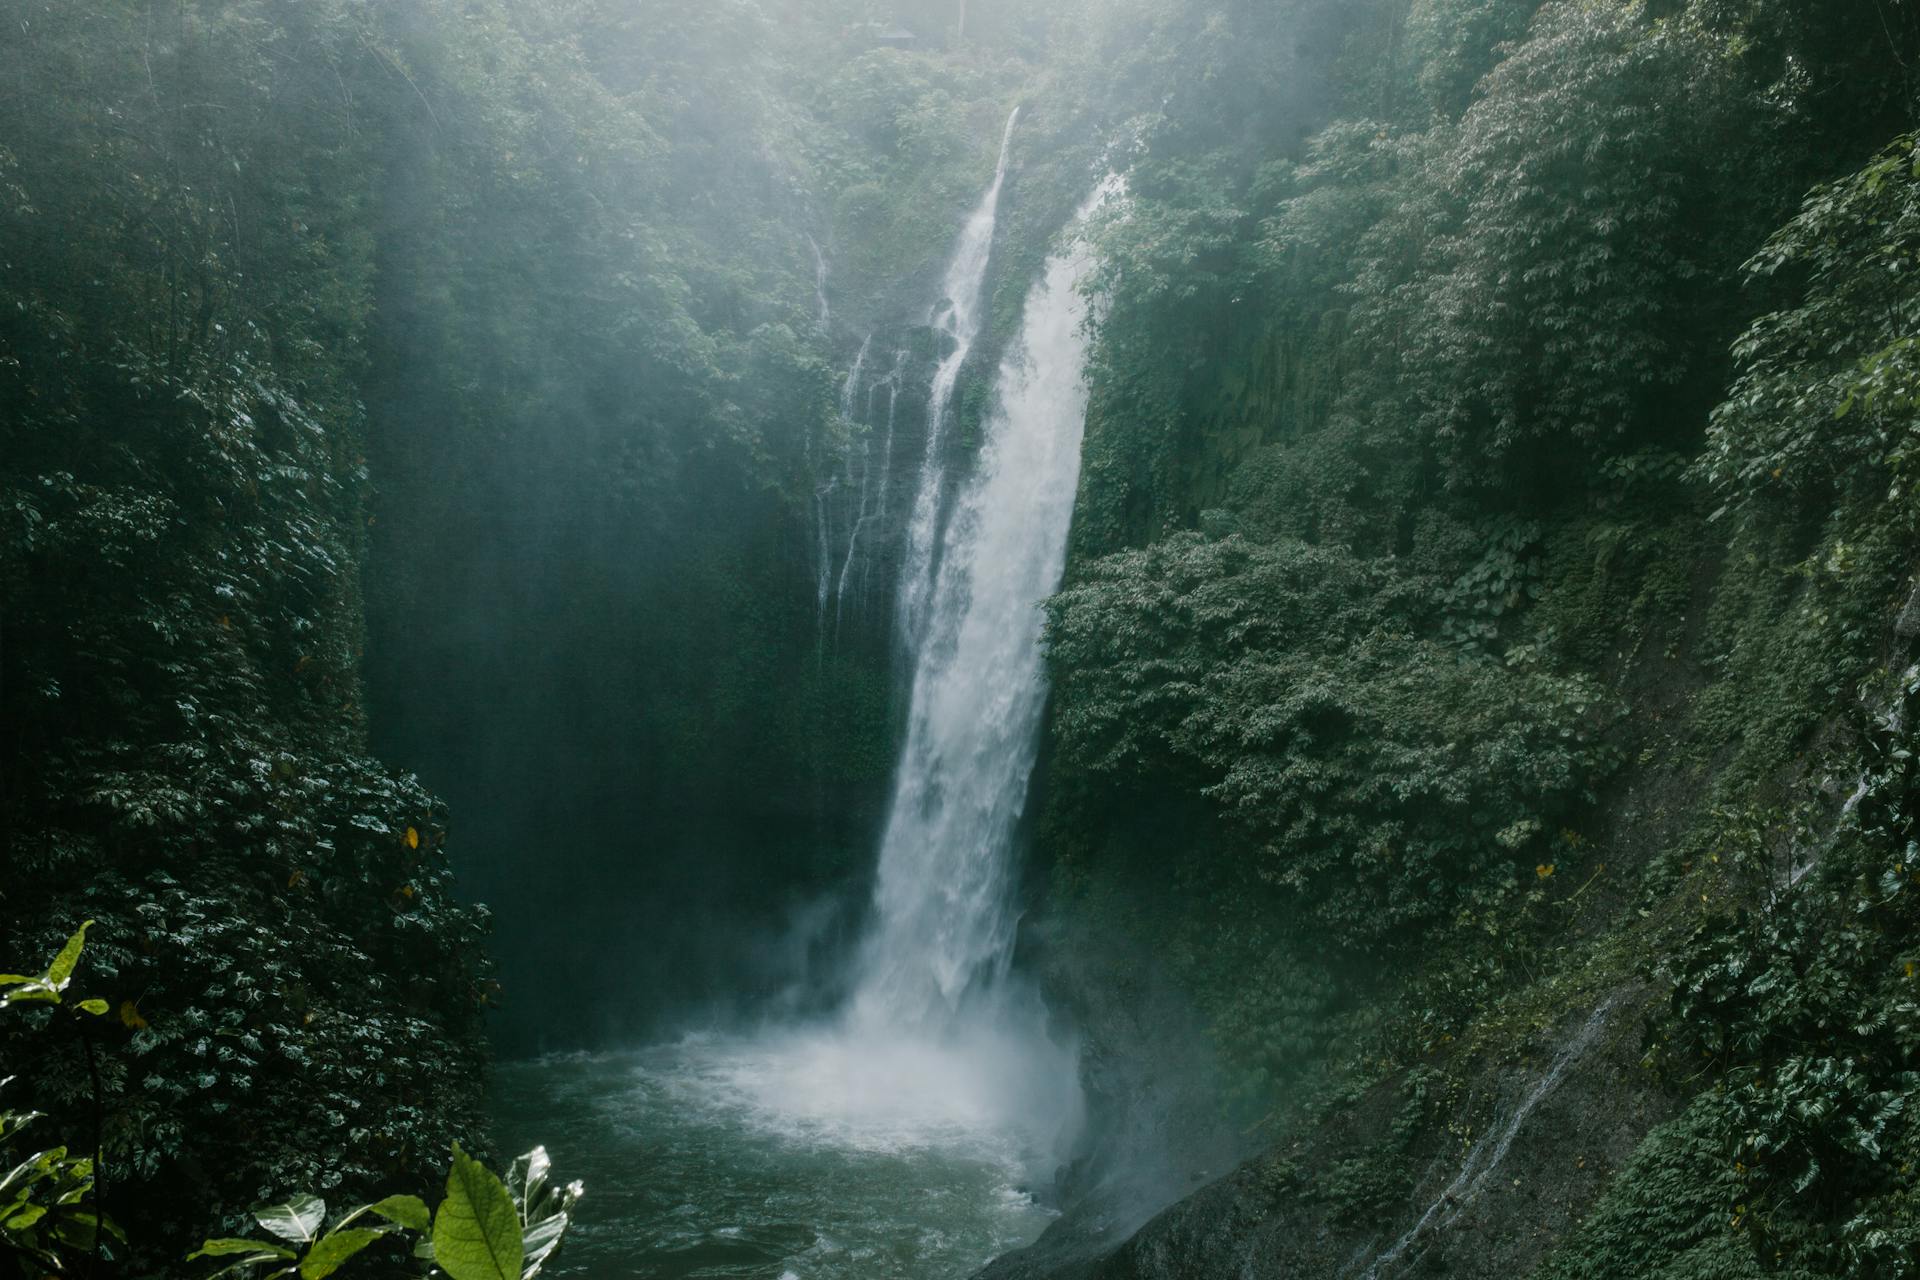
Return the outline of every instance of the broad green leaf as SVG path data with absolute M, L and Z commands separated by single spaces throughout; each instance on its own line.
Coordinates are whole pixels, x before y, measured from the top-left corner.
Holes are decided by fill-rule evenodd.
M 525 1248 L 518 1214 L 505 1184 L 454 1144 L 446 1196 L 435 1215 L 432 1236 L 436 1264 L 455 1280 L 520 1280 Z
M 0 974 L 0 986 L 16 985 L 35 980 L 27 975 L 5 974 Z
M 424 1232 L 431 1230 L 431 1215 L 425 1203 L 418 1197 L 407 1195 L 394 1195 L 368 1206 L 367 1210 L 409 1229 Z
M 17 1231 L 31 1226 L 45 1216 L 47 1210 L 45 1206 L 31 1204 L 3 1221 L 7 1229 Z
M 55 1166 L 66 1156 L 67 1147 L 61 1146 L 36 1153 L 9 1170 L 0 1180 L 0 1194 L 4 1194 L 15 1187 L 42 1180 L 49 1176 Z
M 24 1112 L 0 1112 L 0 1138 L 11 1138 L 34 1121 L 43 1118 L 45 1113 L 34 1111 Z
M 97 998 L 90 998 L 80 1002 L 77 1007 L 84 1012 L 96 1016 L 101 1016 L 108 1012 L 109 1006 L 106 1000 Z
M 314 1244 L 299 1264 L 299 1273 L 303 1280 L 321 1280 L 335 1271 L 347 1260 L 388 1232 L 387 1228 L 350 1228 L 331 1232 Z
M 283 1239 L 306 1245 L 313 1241 L 325 1217 L 325 1201 L 309 1194 L 298 1194 L 283 1202 L 253 1210 L 254 1217 L 264 1229 Z
M 244 1238 L 215 1238 L 204 1241 L 202 1247 L 186 1256 L 189 1261 L 205 1257 L 227 1256 L 246 1253 L 254 1253 L 283 1260 L 292 1260 L 297 1256 L 295 1252 L 277 1243 Z
M 46 980 L 56 991 L 64 990 L 77 964 L 84 946 L 86 932 L 94 921 L 90 919 L 83 923 L 67 941 L 50 966 L 45 976 Z

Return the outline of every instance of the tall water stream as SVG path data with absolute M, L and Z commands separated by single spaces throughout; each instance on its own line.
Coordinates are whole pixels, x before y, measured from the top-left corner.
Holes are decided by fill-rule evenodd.
M 992 184 L 963 228 L 933 321 L 948 339 L 932 384 L 928 437 L 902 560 L 900 632 L 911 670 L 911 706 L 879 858 L 870 934 L 858 953 L 851 997 L 841 1015 L 822 1023 L 739 1036 L 698 1036 L 637 1054 L 553 1060 L 504 1068 L 499 1083 L 506 1141 L 544 1138 L 569 1177 L 585 1177 L 595 1201 L 562 1263 L 562 1274 L 665 1277 L 752 1276 L 778 1280 L 957 1277 L 1034 1236 L 1049 1216 L 1029 1191 L 1048 1182 L 1081 1123 L 1076 1047 L 1050 1028 L 1040 1000 L 1010 969 L 1017 914 L 1011 867 L 1045 700 L 1039 604 L 1059 586 L 1076 485 L 1085 408 L 1088 245 L 1072 234 L 1029 291 L 1021 328 L 997 372 L 978 459 L 952 493 L 941 439 L 962 365 L 979 334 L 981 294 L 1007 162 L 1005 143 Z M 845 592 L 861 530 L 856 518 L 845 560 L 819 573 L 819 604 Z M 1081 219 L 1118 187 L 1109 179 L 1081 211 Z

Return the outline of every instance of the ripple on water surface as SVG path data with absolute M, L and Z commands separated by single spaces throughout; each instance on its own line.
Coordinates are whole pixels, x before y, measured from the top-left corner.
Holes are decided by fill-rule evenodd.
M 516 1152 L 544 1142 L 561 1176 L 586 1180 L 588 1192 L 555 1274 L 592 1278 L 752 1277 L 767 1280 L 945 1280 L 966 1275 L 995 1255 L 1033 1240 L 1049 1219 L 1023 1188 L 1035 1168 L 1050 1172 L 1049 1158 L 1029 1128 L 1000 1116 L 978 1060 L 957 1064 L 938 1050 L 899 1045 L 881 1053 L 850 1047 L 834 1036 L 795 1036 L 757 1041 L 703 1037 L 624 1055 L 576 1055 L 501 1066 L 494 1085 L 496 1121 L 503 1148 Z

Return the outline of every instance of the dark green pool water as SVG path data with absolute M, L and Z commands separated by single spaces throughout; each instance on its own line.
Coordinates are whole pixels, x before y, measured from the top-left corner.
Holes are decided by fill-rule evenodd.
M 497 1133 L 505 1150 L 546 1144 L 559 1176 L 584 1179 L 589 1191 L 555 1274 L 579 1277 L 754 1277 L 766 1280 L 930 1280 L 964 1276 L 994 1256 L 1032 1240 L 1050 1219 L 1025 1188 L 1051 1172 L 1052 1150 L 1076 1100 L 1058 1099 L 1012 1123 L 1001 1103 L 1007 1084 L 979 1059 L 901 1045 L 875 1054 L 823 1033 L 751 1040 L 701 1036 L 635 1053 L 569 1056 L 502 1066 L 494 1092 Z

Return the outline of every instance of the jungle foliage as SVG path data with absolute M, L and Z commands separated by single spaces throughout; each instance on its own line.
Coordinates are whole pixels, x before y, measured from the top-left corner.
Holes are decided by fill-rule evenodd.
M 371 1247 L 390 1267 L 410 1254 L 395 1252 L 410 1232 L 420 1237 L 409 1252 L 419 1271 L 456 1280 L 532 1280 L 559 1249 L 584 1188 L 578 1181 L 562 1187 L 551 1182 L 551 1163 L 541 1147 L 515 1160 L 503 1182 L 454 1143 L 444 1200 L 432 1214 L 419 1197 L 400 1193 L 354 1209 L 326 1227 L 326 1202 L 304 1191 L 253 1210 L 251 1216 L 274 1240 L 226 1236 L 208 1239 L 185 1260 L 219 1259 L 214 1276 L 265 1273 L 322 1280 Z M 94 1043 L 83 1038 L 92 1143 L 86 1155 L 64 1144 L 31 1151 L 22 1142 L 21 1131 L 50 1117 L 40 1112 L 0 1111 L 0 1250 L 25 1276 L 96 1275 L 126 1255 L 130 1237 L 103 1208 L 106 1184 L 120 1170 L 106 1163 L 103 1133 L 106 1102 Z M 82 923 L 39 975 L 0 974 L 0 1009 L 35 1009 L 42 1015 L 25 1029 L 30 1036 L 63 1026 L 61 1011 L 80 1019 L 103 1018 L 111 1006 L 102 998 L 67 999 L 93 920 Z M 51 1121 L 73 1130 L 84 1123 L 76 1109 Z
M 1237 1105 L 1340 1095 L 1486 1031 L 1549 970 L 1591 963 L 1667 991 L 1646 1066 L 1674 1104 L 1546 1275 L 1909 1275 L 1916 1245 L 1913 752 L 1920 159 L 1914 140 L 1920 17 L 1911 0 L 1125 0 L 950 6 L 609 0 L 188 0 L 169 6 L 17 0 L 0 65 L 0 937 L 50 951 L 92 920 L 90 1001 L 61 1002 L 72 963 L 4 981 L 0 1049 L 12 1080 L 0 1232 L 43 1267 L 75 1247 L 158 1268 L 185 1254 L 200 1223 L 273 1234 L 210 1240 L 212 1256 L 306 1275 L 441 1229 L 425 1200 L 454 1150 L 447 1274 L 462 1219 L 516 1215 L 522 1249 L 479 1260 L 524 1275 L 572 1198 L 528 1163 L 503 1182 L 476 1173 L 489 914 L 454 898 L 450 863 L 518 909 L 500 951 L 539 999 L 507 999 L 520 1045 L 644 1028 L 661 1012 L 603 996 L 674 983 L 692 1001 L 757 980 L 714 960 L 720 905 L 748 931 L 858 876 L 889 759 L 896 687 L 885 634 L 825 645 L 809 573 L 814 496 L 860 439 L 837 399 L 860 335 L 892 326 L 924 361 L 926 296 L 1016 99 L 1024 129 L 984 354 L 1009 327 L 1031 265 L 1106 149 L 1129 166 L 1129 201 L 1100 231 L 1102 312 L 1068 586 L 1047 608 L 1054 702 L 1037 837 L 1060 927 L 1108 933 L 1172 975 L 1204 1017 Z M 1357 1156 L 1321 1188 L 1353 1220 L 1383 1211 L 1404 1183 Z M 879 48 L 861 33 L 880 18 L 918 27 L 916 49 Z M 33 1111 L 61 1118 L 65 1148 L 18 1145 Z M 421 767 L 469 825 L 454 847 L 445 804 L 392 761 Z M 634 943 L 640 894 L 677 906 Z M 962 427 L 982 408 L 977 369 L 961 394 Z
M 361 403 L 374 249 L 364 210 L 374 139 L 363 114 L 412 91 L 376 53 L 361 5 L 179 5 L 171 9 L 25 4 L 7 17 L 0 284 L 0 561 L 3 885 L 0 933 L 22 952 L 93 918 L 92 985 L 112 1010 L 86 1033 L 98 1063 L 101 1153 L 136 1249 L 172 1252 L 164 1232 L 233 1214 L 291 1183 L 334 1190 L 408 1182 L 478 1123 L 485 912 L 453 901 L 442 808 L 411 776 L 396 774 L 369 754 L 360 667 L 365 474 Z M 0 1049 L 29 1107 L 68 1114 L 90 1079 L 73 1036 L 28 1036 L 10 1019 Z
M 1902 4 L 1416 0 L 1411 5 L 1291 6 L 1278 35 L 1268 6 L 1150 7 L 1228 91 L 1180 94 L 1145 125 L 1128 208 L 1102 236 L 1106 295 L 1068 585 L 1048 607 L 1053 765 L 1042 829 L 1059 919 L 1135 939 L 1193 995 L 1240 1098 L 1344 1098 L 1465 1038 L 1499 1053 L 1501 1018 L 1553 974 L 1627 968 L 1673 993 L 1647 1064 L 1685 1116 L 1658 1130 L 1547 1270 L 1558 1275 L 1908 1275 L 1915 1140 L 1905 1100 L 1916 1064 L 1910 979 L 1908 752 L 1913 558 L 1915 90 L 1920 14 Z M 1315 103 L 1255 88 L 1257 130 L 1239 130 L 1244 65 L 1298 57 L 1305 30 L 1333 69 Z M 1388 1178 L 1363 1152 L 1325 1176 Z
M 885 644 L 824 653 L 806 570 L 812 496 L 852 442 L 835 396 L 850 334 L 890 318 L 896 281 L 911 280 L 913 305 L 982 182 L 1038 26 L 1019 6 L 976 2 L 966 33 L 928 27 L 917 50 L 882 49 L 862 34 L 873 4 L 688 3 L 195 0 L 168 6 L 28 1 L 7 8 L 0 54 L 0 846 L 0 934 L 28 950 L 96 919 L 91 960 L 108 1013 L 82 1041 L 0 1028 L 0 1054 L 28 1106 L 58 1114 L 78 1099 L 82 1046 L 99 1052 L 102 1148 L 142 1266 L 171 1255 L 178 1233 L 299 1188 L 337 1201 L 425 1191 L 455 1140 L 481 1150 L 482 1009 L 504 1003 L 512 1043 L 573 1042 L 652 1025 L 670 997 L 704 999 L 725 953 L 713 916 L 731 911 L 742 936 L 849 874 L 889 759 L 891 667 Z M 419 769 L 462 813 L 464 898 L 453 896 L 447 805 L 395 763 Z M 496 947 L 505 989 L 481 954 L 495 894 L 517 906 Z M 677 904 L 650 933 L 630 927 L 640 893 Z

